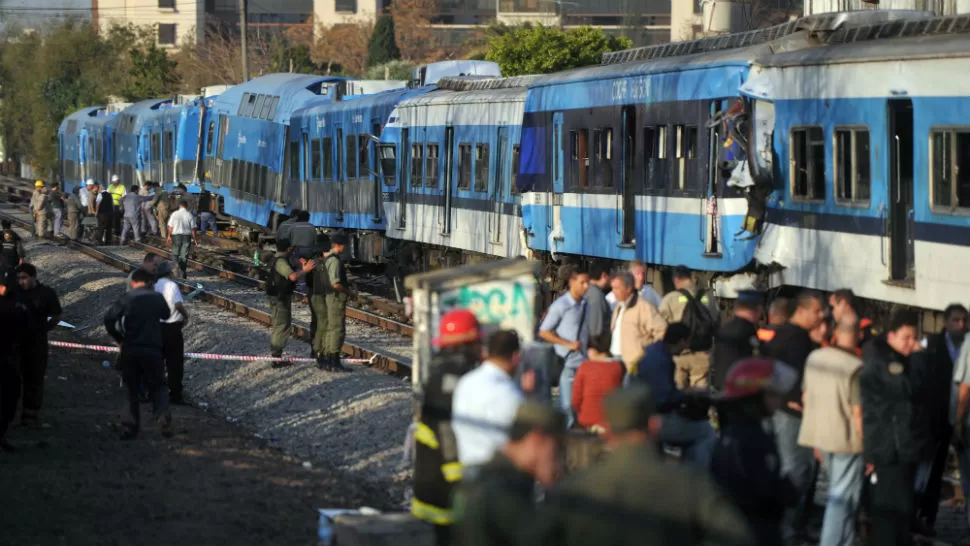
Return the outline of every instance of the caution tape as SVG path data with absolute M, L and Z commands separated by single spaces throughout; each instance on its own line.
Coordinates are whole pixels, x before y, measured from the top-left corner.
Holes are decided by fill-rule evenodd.
M 205 360 L 240 361 L 244 361 L 249 362 L 254 361 L 299 362 L 315 363 L 317 359 L 305 357 L 281 357 L 236 355 L 188 352 L 184 354 L 185 358 Z M 87 350 L 91 351 L 113 353 L 120 352 L 120 348 L 115 346 L 94 345 L 73 343 L 58 341 L 49 341 L 50 346 L 73 349 Z M 372 363 L 377 355 L 375 355 L 370 359 L 361 359 L 341 358 L 342 363 L 355 363 L 359 364 Z

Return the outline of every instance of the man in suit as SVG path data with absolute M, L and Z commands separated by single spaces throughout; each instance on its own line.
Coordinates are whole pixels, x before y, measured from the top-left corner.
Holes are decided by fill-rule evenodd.
M 960 304 L 950 304 L 944 312 L 944 330 L 928 338 L 927 350 L 920 354 L 914 367 L 921 379 L 917 397 L 921 427 L 928 434 L 917 471 L 916 522 L 915 529 L 928 536 L 935 536 L 935 523 L 940 500 L 942 480 L 946 465 L 953 428 L 949 420 L 951 385 L 955 363 L 968 330 L 968 310 Z

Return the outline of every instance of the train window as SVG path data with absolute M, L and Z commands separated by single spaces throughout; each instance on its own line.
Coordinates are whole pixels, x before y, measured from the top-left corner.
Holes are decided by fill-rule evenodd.
M 320 180 L 324 178 L 324 173 L 327 172 L 325 166 L 321 170 L 321 139 L 313 139 L 311 142 L 311 171 L 310 180 Z M 324 139 L 324 144 L 330 139 Z
M 520 193 L 517 184 L 517 178 L 520 165 L 520 146 L 514 146 L 512 154 L 511 188 L 511 193 L 514 195 Z
M 280 97 L 272 97 L 271 101 L 269 101 L 270 106 L 269 107 L 269 112 L 264 118 L 272 121 L 275 117 Z
M 300 180 L 300 145 L 299 141 L 291 141 L 289 144 L 289 179 L 294 180 Z
M 428 144 L 425 159 L 426 159 L 425 174 L 425 186 L 431 188 L 439 188 L 439 183 L 440 172 L 439 169 L 439 144 Z
M 471 183 L 471 167 L 472 163 L 471 150 L 472 148 L 470 144 L 459 144 L 458 171 L 458 189 L 465 190 L 470 189 Z
M 227 115 L 220 115 L 220 120 L 219 143 L 217 149 L 217 158 L 221 159 L 223 158 L 223 154 L 225 142 L 228 134 L 229 125 L 229 121 Z
M 396 150 L 394 144 L 381 144 L 378 149 L 380 154 L 381 169 L 386 186 L 394 186 L 396 178 Z
M 358 135 L 358 176 L 365 179 L 369 177 L 370 169 L 370 138 L 367 134 Z
M 793 200 L 825 200 L 825 157 L 823 128 L 817 126 L 792 128 L 790 142 L 790 181 Z
M 215 122 L 214 120 L 209 123 L 207 131 L 206 142 L 206 155 L 212 155 L 214 145 L 215 131 Z
M 420 187 L 422 184 L 422 173 L 423 163 L 422 158 L 423 148 L 423 144 L 411 144 L 411 160 L 410 164 L 411 168 L 411 187 Z
M 593 168 L 594 186 L 608 188 L 612 187 L 612 156 L 613 140 L 612 127 L 593 131 L 593 147 L 594 163 Z
M 237 115 L 244 117 L 247 106 L 249 103 L 249 99 L 251 95 L 250 93 L 244 93 L 244 94 L 237 111 Z
M 648 159 L 666 159 L 666 126 L 655 126 L 653 127 L 644 127 L 643 131 L 644 135 L 644 150 L 643 148 L 644 157 Z
M 952 211 L 958 209 L 970 209 L 970 127 L 959 129 L 934 130 L 930 139 L 932 143 L 931 156 L 932 203 L 936 207 L 946 208 Z
M 357 135 L 347 135 L 345 139 L 346 148 L 345 149 L 347 180 L 353 180 L 358 177 L 357 172 L 358 161 L 357 156 Z
M 698 135 L 696 126 L 687 126 L 679 125 L 675 127 L 676 148 L 675 153 L 675 158 L 680 159 L 696 159 L 697 139 Z
M 265 103 L 267 96 L 260 94 L 256 96 L 256 100 L 253 109 L 249 113 L 250 117 L 257 118 L 259 117 L 262 108 Z
M 333 140 L 330 136 L 323 139 L 323 180 L 330 181 L 328 180 L 333 180 L 333 173 L 334 169 L 333 164 Z
M 343 168 L 343 148 L 342 144 L 343 140 L 342 136 L 343 134 L 342 129 L 338 128 L 336 132 L 336 171 L 335 180 L 340 181 L 346 179 L 342 176 Z
M 870 195 L 870 142 L 868 129 L 836 128 L 834 132 L 834 148 L 833 153 L 835 196 L 836 202 L 850 202 L 865 203 L 869 201 Z
M 474 190 L 478 192 L 484 192 L 488 191 L 489 158 L 489 148 L 487 144 L 476 144 L 475 173 Z
M 244 109 L 241 115 L 249 117 L 253 115 L 253 112 L 256 106 L 257 99 L 263 95 L 250 94 L 247 101 L 245 102 Z
M 264 101 L 260 110 L 258 118 L 262 119 L 268 119 L 270 110 L 276 97 L 267 96 Z
M 163 134 L 163 149 L 162 156 L 163 160 L 168 161 L 173 160 L 173 150 L 174 146 L 173 137 L 173 133 L 169 131 L 164 133 Z
M 571 159 L 574 163 L 574 168 L 569 171 L 570 186 L 574 188 L 577 187 L 586 188 L 589 186 L 588 177 L 590 164 L 589 151 L 588 131 L 584 129 L 576 131 L 570 131 L 570 155 Z

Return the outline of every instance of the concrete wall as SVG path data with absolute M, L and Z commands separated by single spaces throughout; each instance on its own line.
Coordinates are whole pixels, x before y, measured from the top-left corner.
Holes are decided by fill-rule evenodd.
M 156 26 L 162 24 L 176 24 L 176 45 L 187 39 L 201 42 L 204 37 L 205 0 L 174 0 L 174 8 L 158 8 L 159 0 L 97 0 L 97 20 L 103 31 L 113 23 L 125 24 L 129 23 L 139 26 Z M 176 46 L 162 45 L 167 48 L 175 48 Z

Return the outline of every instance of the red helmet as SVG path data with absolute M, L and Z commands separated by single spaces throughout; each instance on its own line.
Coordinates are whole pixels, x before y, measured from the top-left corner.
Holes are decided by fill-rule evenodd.
M 796 371 L 784 363 L 771 359 L 759 357 L 754 357 L 741 360 L 732 365 L 725 381 L 725 387 L 720 397 L 727 400 L 743 398 L 764 391 L 770 391 L 783 394 L 791 390 L 799 378 Z
M 481 337 L 479 322 L 473 313 L 464 309 L 448 311 L 441 317 L 439 327 L 439 335 L 434 341 L 435 346 L 440 348 L 449 347 L 480 341 Z

